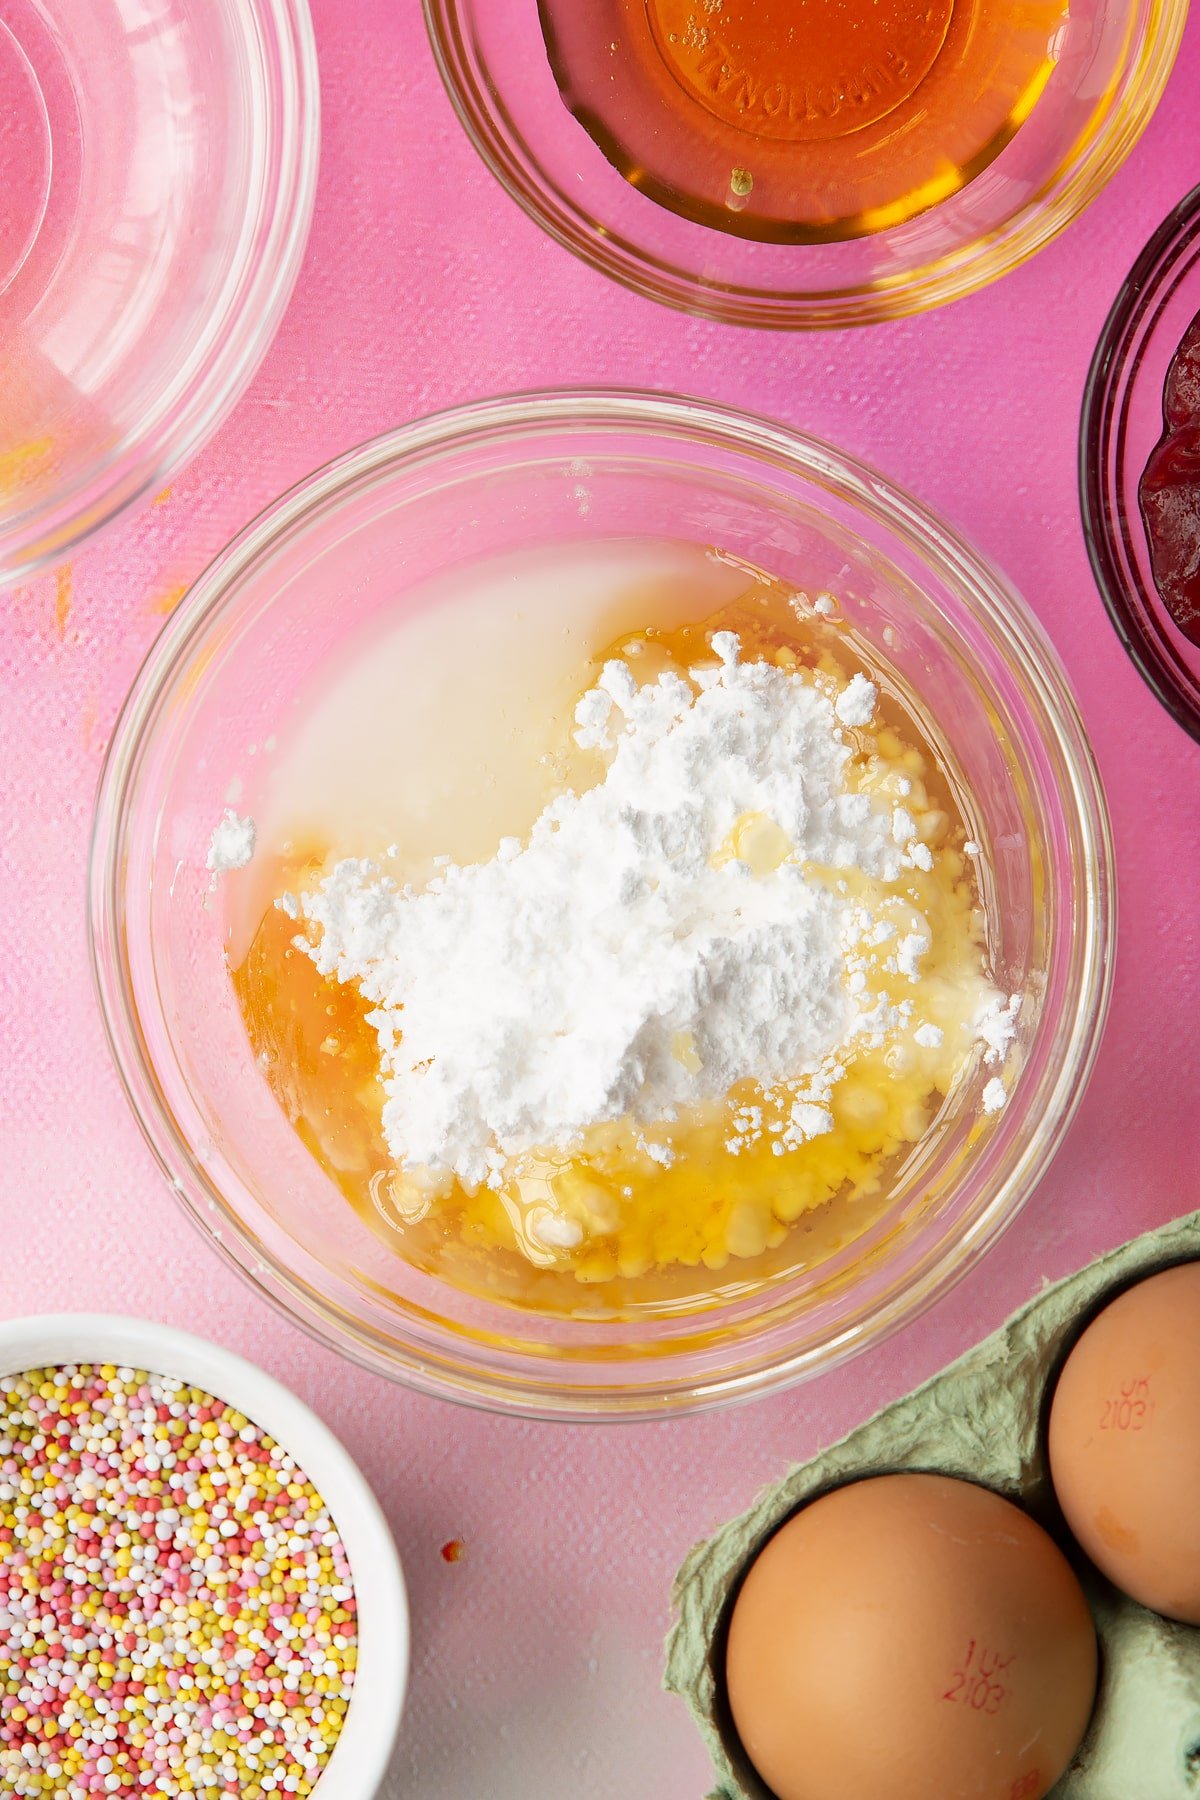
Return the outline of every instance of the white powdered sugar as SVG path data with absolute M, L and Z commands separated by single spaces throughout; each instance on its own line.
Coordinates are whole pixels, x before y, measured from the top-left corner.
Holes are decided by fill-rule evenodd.
M 850 871 L 871 884 L 896 883 L 914 864 L 915 824 L 881 799 L 848 786 L 846 728 L 868 724 L 877 702 L 873 684 L 857 676 L 838 694 L 766 662 L 741 663 L 736 635 L 714 635 L 715 664 L 639 686 L 624 662 L 610 662 L 576 709 L 576 742 L 610 757 L 605 777 L 587 791 L 563 793 L 542 811 L 526 844 L 506 838 L 488 863 L 442 867 L 422 891 L 400 885 L 368 861 L 340 861 L 315 892 L 286 900 L 314 930 L 300 942 L 322 972 L 354 983 L 374 1007 L 386 1095 L 383 1130 L 397 1164 L 470 1187 L 501 1184 L 513 1159 L 538 1148 L 570 1148 L 590 1126 L 627 1119 L 646 1129 L 701 1101 L 722 1099 L 736 1082 L 789 1083 L 787 1106 L 769 1125 L 783 1148 L 832 1129 L 827 1102 L 841 1052 L 857 1041 L 878 1044 L 912 1006 L 895 1007 L 859 977 L 869 945 L 887 943 L 894 930 L 846 892 Z M 899 969 L 916 981 L 930 934 L 909 930 L 893 952 Z M 727 1147 L 734 1153 L 764 1128 L 756 1107 L 736 1113 Z M 989 1014 L 983 1033 L 996 1052 L 1004 1026 Z M 645 1154 L 665 1163 L 672 1152 L 643 1137 Z
M 1011 995 L 1007 999 L 996 994 L 978 1013 L 973 1022 L 974 1035 L 985 1047 L 985 1061 L 994 1064 L 1002 1062 L 1015 1037 L 1017 1019 L 1021 1004 L 1021 995 Z
M 839 722 L 848 727 L 863 727 L 870 722 L 874 714 L 877 698 L 877 688 L 861 673 L 856 673 L 847 685 L 836 698 L 834 709 Z
M 239 816 L 233 808 L 227 808 L 222 818 L 213 831 L 207 855 L 206 867 L 216 876 L 248 866 L 254 855 L 257 835 L 253 818 Z

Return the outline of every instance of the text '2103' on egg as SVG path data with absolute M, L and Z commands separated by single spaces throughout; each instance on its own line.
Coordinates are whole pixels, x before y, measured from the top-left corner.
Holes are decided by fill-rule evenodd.
M 1094 1563 L 1119 1589 L 1150 1609 L 1193 1625 L 1200 1625 L 1200 1262 L 1162 1271 L 1117 1296 L 1087 1327 L 1066 1361 L 1053 1396 L 1049 1426 L 1049 1453 L 1053 1483 L 1068 1526 Z
M 997 1494 L 961 1480 L 926 1474 L 898 1474 L 863 1480 L 818 1499 L 779 1529 L 752 1565 L 733 1606 L 726 1655 L 726 1695 L 745 1754 L 778 1800 L 1042 1800 L 1072 1760 L 1086 1729 L 1096 1692 L 1097 1652 L 1093 1623 L 1079 1583 L 1061 1551 L 1034 1521 Z

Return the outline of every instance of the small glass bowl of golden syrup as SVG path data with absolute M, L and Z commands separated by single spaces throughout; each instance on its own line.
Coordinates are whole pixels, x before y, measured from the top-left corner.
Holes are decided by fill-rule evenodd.
M 975 290 L 1026 259 L 1086 207 L 1127 154 L 1157 105 L 1181 38 L 1187 0 L 813 0 L 800 9 L 790 0 L 570 0 L 424 0 L 439 70 L 462 122 L 496 177 L 543 228 L 590 264 L 637 291 L 685 310 L 732 322 L 785 328 L 839 327 L 918 311 Z

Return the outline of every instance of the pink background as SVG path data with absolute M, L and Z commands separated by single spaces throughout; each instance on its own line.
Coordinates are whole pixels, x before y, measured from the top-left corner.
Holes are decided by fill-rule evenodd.
M 1090 354 L 1117 286 L 1148 234 L 1199 175 L 1200 19 L 1194 22 L 1158 117 L 1110 189 L 1062 240 L 996 288 L 933 315 L 852 334 L 772 337 L 687 320 L 612 288 L 537 233 L 476 160 L 441 93 L 414 0 L 314 0 L 326 116 L 316 224 L 298 290 L 275 347 L 233 419 L 161 503 L 124 523 L 65 570 L 7 596 L 0 607 L 0 1002 L 7 1040 L 2 1120 L 0 1304 L 10 1311 L 109 1307 L 193 1326 L 260 1361 L 331 1419 L 377 1485 L 405 1558 L 414 1609 L 414 1676 L 402 1747 L 387 1795 L 441 1800 L 640 1796 L 700 1800 L 708 1763 L 681 1705 L 658 1691 L 671 1573 L 687 1548 L 778 1474 L 965 1349 L 1040 1285 L 1120 1240 L 1199 1204 L 1200 752 L 1166 717 L 1123 657 L 1094 590 L 1078 526 L 1075 469 L 1078 405 Z M 1078 689 L 1112 799 L 1120 872 L 1121 950 L 1112 1018 L 1091 1090 L 1052 1174 L 988 1262 L 935 1311 L 879 1352 L 816 1384 L 738 1411 L 648 1428 L 567 1429 L 506 1422 L 425 1401 L 347 1367 L 266 1309 L 199 1245 L 152 1166 L 109 1066 L 88 979 L 83 926 L 84 869 L 92 795 L 105 742 L 134 671 L 179 591 L 262 504 L 331 455 L 420 412 L 513 387 L 585 381 L 688 389 L 778 416 L 865 456 L 956 521 L 1013 577 L 1049 627 Z M 439 1546 L 463 1537 L 465 1559 L 447 1567 Z

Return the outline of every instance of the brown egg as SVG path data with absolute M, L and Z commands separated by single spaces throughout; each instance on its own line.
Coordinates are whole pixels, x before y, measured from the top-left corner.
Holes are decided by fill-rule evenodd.
M 1098 1662 L 1094 1627 L 1080 1586 L 1062 1553 L 1039 1526 L 1001 1496 L 966 1482 L 936 1475 L 900 1474 L 865 1480 L 819 1498 L 781 1528 L 753 1563 L 733 1607 L 726 1658 L 728 1700 L 743 1748 L 778 1800 L 1042 1800 L 1070 1762 L 1086 1729 L 1094 1698 Z
M 1144 1605 L 1171 1618 L 1200 1626 L 1200 1263 L 1175 1267 L 1141 1282 L 1112 1301 L 1086 1329 L 1067 1360 L 1053 1396 L 1049 1428 L 1051 1475 L 1067 1522 L 1083 1549 L 1118 1588 Z

